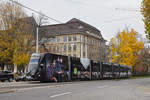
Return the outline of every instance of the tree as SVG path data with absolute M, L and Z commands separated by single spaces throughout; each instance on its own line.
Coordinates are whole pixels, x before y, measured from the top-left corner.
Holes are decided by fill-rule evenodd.
M 32 51 L 31 50 L 33 39 L 33 29 L 32 25 L 29 24 L 27 19 L 26 19 L 27 17 L 23 9 L 19 6 L 10 2 L 4 1 L 6 2 L 0 2 L 0 29 L 3 31 L 0 31 L 0 53 L 1 51 L 0 58 L 0 63 L 4 63 L 6 65 L 13 64 L 19 67 L 25 66 L 28 62 L 29 58 L 29 54 L 30 55 Z
M 143 19 L 145 26 L 145 30 L 146 36 L 149 40 L 150 38 L 150 0 L 143 0 L 141 7 L 141 12 L 144 18 Z
M 11 64 L 12 63 L 13 49 L 12 50 L 13 46 L 13 39 L 12 35 L 10 35 L 9 31 L 1 31 L 0 34 L 0 63 Z
M 19 6 L 17 6 L 17 5 L 10 2 L 4 1 L 0 1 L 0 21 L 1 19 L 0 24 L 0 29 L 4 30 L 8 30 L 8 29 L 12 28 L 12 26 L 16 23 L 18 19 L 20 19 L 24 17 L 26 17 L 26 15 L 22 8 Z
M 117 55 L 116 54 L 117 50 L 116 46 L 117 44 L 116 43 L 116 39 L 115 38 L 111 38 L 110 43 L 110 53 L 109 58 L 111 58 L 111 62 L 118 62 L 117 59 Z
M 120 33 L 117 34 L 117 36 L 111 39 L 111 62 L 113 63 L 117 63 L 130 66 L 132 67 L 134 66 L 136 61 L 138 57 L 138 55 L 140 52 L 140 51 L 144 49 L 144 44 L 140 41 L 138 41 L 136 37 L 137 33 L 134 29 L 132 29 L 128 32 L 124 30 Z

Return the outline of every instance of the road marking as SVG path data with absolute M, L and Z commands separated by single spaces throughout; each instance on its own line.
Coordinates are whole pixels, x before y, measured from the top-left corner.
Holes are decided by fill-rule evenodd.
M 52 98 L 54 98 L 60 96 L 71 94 L 73 92 L 65 92 L 67 93 L 63 93 L 55 95 L 49 96 Z
M 98 86 L 98 88 L 105 88 L 109 86 L 107 86 Z

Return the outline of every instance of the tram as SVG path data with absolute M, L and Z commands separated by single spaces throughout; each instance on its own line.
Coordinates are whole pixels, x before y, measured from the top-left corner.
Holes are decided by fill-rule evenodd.
M 33 77 L 33 78 L 42 82 L 53 82 L 51 81 L 59 82 L 64 81 L 83 80 L 93 80 L 113 78 L 129 78 L 131 75 L 131 68 L 132 67 L 123 65 L 111 63 L 103 63 L 105 62 L 91 60 L 87 58 L 80 58 L 67 56 L 54 54 L 50 53 L 45 53 L 41 54 L 32 54 L 29 64 L 28 69 L 27 75 Z

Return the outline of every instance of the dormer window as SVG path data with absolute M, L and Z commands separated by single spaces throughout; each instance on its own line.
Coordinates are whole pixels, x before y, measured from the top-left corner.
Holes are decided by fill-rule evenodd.
M 83 29 L 83 26 L 80 25 L 78 28 L 81 29 Z
M 89 34 L 91 32 L 87 31 L 85 32 Z

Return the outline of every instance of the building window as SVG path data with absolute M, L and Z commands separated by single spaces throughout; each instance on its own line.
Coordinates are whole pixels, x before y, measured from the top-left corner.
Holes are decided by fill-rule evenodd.
M 81 34 L 80 39 L 81 37 L 81 42 L 83 42 L 83 36 Z
M 53 50 L 54 53 L 56 51 L 56 47 L 54 45 Z
M 74 57 L 76 57 L 76 54 L 73 54 Z
M 94 40 L 92 40 L 92 44 L 94 44 Z
M 85 45 L 83 45 L 83 51 L 85 51 L 86 47 L 85 49 Z
M 85 42 L 85 36 L 83 36 L 83 42 Z
M 59 48 L 58 52 L 61 53 L 62 51 L 62 47 L 60 45 Z
M 77 28 L 82 29 L 83 29 L 83 26 L 80 26 Z
M 77 47 L 75 44 L 73 47 L 74 52 L 75 50 L 76 52 Z
M 85 52 L 83 52 L 83 57 L 85 57 Z
M 51 51 L 51 46 L 49 46 L 49 51 Z
M 60 38 L 58 36 L 57 38 L 57 42 L 60 42 Z
M 72 41 L 72 36 L 69 36 L 69 39 L 67 40 Z
M 71 49 L 71 45 L 68 45 L 68 51 L 71 51 L 72 47 Z
M 68 54 L 68 56 L 71 56 L 71 54 Z
M 58 52 L 58 46 L 56 46 L 56 52 Z
M 57 52 L 60 52 L 60 46 L 57 46 L 56 49 Z
M 64 36 L 64 42 L 67 42 L 67 36 Z
M 101 46 L 101 42 L 99 42 L 99 46 Z
M 64 46 L 64 50 L 65 52 L 67 48 L 65 44 Z
M 73 41 L 77 41 L 77 37 L 75 36 L 73 36 Z

